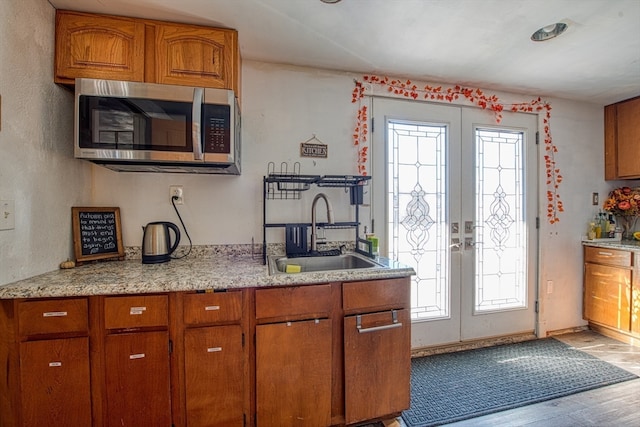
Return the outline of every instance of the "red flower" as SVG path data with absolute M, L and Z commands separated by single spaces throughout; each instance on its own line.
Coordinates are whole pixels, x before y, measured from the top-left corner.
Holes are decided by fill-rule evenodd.
M 631 208 L 631 204 L 627 201 L 622 201 L 618 203 L 618 208 L 623 211 L 629 210 Z

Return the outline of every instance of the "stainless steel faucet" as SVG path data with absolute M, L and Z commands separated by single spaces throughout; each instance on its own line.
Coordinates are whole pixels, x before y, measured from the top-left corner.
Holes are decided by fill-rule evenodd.
M 327 209 L 327 221 L 330 225 L 334 223 L 333 218 L 333 212 L 331 204 L 327 197 L 324 193 L 318 193 L 313 200 L 311 210 L 312 210 L 311 241 L 311 251 L 313 252 L 317 251 L 316 234 L 316 204 L 319 199 L 324 199 Z

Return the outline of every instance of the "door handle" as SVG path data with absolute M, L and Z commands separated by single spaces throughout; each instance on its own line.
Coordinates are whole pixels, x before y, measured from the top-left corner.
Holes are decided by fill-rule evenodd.
M 461 246 L 460 239 L 458 238 L 452 238 L 450 246 L 452 252 L 456 252 L 460 251 Z
M 192 107 L 192 140 L 194 160 L 203 160 L 202 136 L 201 121 L 202 106 L 204 98 L 204 88 L 195 88 Z

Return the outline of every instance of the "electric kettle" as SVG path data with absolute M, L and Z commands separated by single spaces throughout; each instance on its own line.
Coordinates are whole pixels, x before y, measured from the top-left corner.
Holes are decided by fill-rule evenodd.
M 162 263 L 170 261 L 170 256 L 176 249 L 180 240 L 180 232 L 177 226 L 170 222 L 158 221 L 160 222 L 152 222 L 143 227 L 142 256 L 142 263 L 149 264 L 158 263 Z M 169 230 L 173 230 L 175 237 L 173 244 L 170 243 L 170 235 Z

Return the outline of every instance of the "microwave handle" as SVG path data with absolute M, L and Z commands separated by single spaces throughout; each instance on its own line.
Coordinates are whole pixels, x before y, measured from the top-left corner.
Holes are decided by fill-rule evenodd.
M 195 88 L 192 107 L 192 140 L 194 160 L 203 160 L 203 154 L 201 132 L 201 117 L 204 94 L 204 88 Z

